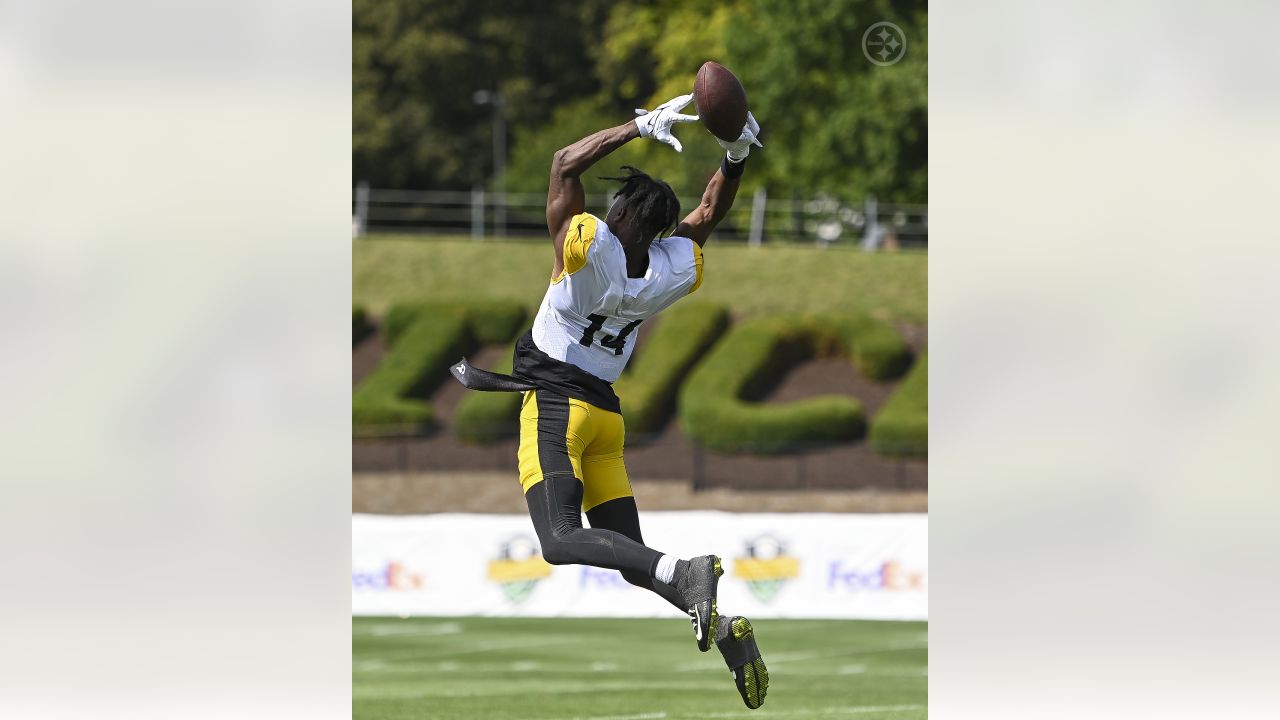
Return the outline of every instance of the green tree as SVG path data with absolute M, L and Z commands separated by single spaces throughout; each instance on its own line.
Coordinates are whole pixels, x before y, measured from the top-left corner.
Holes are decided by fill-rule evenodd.
M 606 22 L 607 1 L 586 0 L 570 3 L 525 0 L 353 0 L 353 177 L 381 187 L 466 187 L 489 179 L 492 173 L 491 127 L 492 107 L 474 103 L 474 91 L 500 89 L 506 99 L 508 115 L 520 124 L 542 125 L 561 102 L 594 94 L 600 85 L 591 71 L 590 43 L 585 40 Z
M 499 87 L 507 98 L 511 145 L 507 184 L 511 191 L 545 192 L 550 159 L 555 150 L 599 129 L 628 121 L 637 107 L 649 107 L 691 89 L 697 68 L 708 58 L 730 66 L 746 86 L 752 109 L 763 126 L 764 151 L 753 154 L 743 185 L 744 195 L 763 185 L 775 197 L 824 193 L 854 201 L 874 192 L 883 201 L 927 202 L 927 12 L 925 3 L 882 0 L 583 0 L 579 2 L 536 2 L 532 0 L 355 0 L 353 50 L 353 162 L 355 177 L 383 187 L 464 188 L 491 178 L 490 124 L 492 109 L 472 102 L 474 90 Z M 723 154 L 704 127 L 686 126 L 677 130 L 685 147 L 681 155 L 655 142 L 630 142 L 583 179 L 592 198 L 602 198 L 608 187 L 595 176 L 613 174 L 619 164 L 633 164 L 669 181 L 681 196 L 697 196 Z M 862 53 L 862 36 L 870 25 L 883 19 L 899 25 L 909 41 L 903 60 L 889 67 L 875 66 Z
M 610 13 L 602 40 L 594 52 L 601 91 L 562 108 L 542 127 L 525 126 L 519 134 L 509 178 L 510 188 L 533 192 L 545 189 L 548 163 L 554 150 L 598 129 L 627 121 L 635 107 L 649 107 L 690 89 L 699 65 L 712 58 L 731 68 L 745 84 L 753 111 L 763 126 L 764 151 L 754 154 L 742 187 L 744 195 L 763 185 L 774 195 L 825 193 L 853 200 L 874 192 L 884 201 L 927 202 L 927 14 L 923 5 L 853 0 L 663 0 L 656 3 L 618 3 Z M 657 143 L 631 143 L 605 161 L 610 165 L 631 163 L 671 182 L 678 194 L 696 197 L 723 154 L 705 128 L 690 126 L 678 130 L 685 148 L 683 155 Z M 908 51 L 901 62 L 887 67 L 876 66 L 863 55 L 861 41 L 866 28 L 883 19 L 899 24 L 909 40 Z M 585 177 L 589 192 L 604 193 L 605 186 Z
M 744 4 L 732 27 L 749 30 L 730 33 L 725 40 L 729 54 L 766 131 L 766 144 L 777 151 L 761 154 L 771 189 L 821 191 L 852 200 L 874 192 L 884 201 L 927 202 L 927 15 L 922 4 L 836 0 L 758 0 Z M 891 21 L 903 29 L 909 46 L 901 62 L 885 67 L 874 65 L 863 55 L 862 38 L 868 27 L 879 21 Z M 898 9 L 915 5 L 917 10 Z

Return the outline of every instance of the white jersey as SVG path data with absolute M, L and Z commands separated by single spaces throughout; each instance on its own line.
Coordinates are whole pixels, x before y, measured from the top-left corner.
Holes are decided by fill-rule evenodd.
M 603 220 L 585 212 L 572 218 L 563 246 L 563 272 L 551 282 L 534 321 L 532 337 L 538 349 L 555 359 L 569 363 L 611 384 L 618 378 L 633 352 L 635 341 L 634 329 L 641 323 L 698 288 L 702 281 L 703 261 L 701 248 L 689 238 L 673 236 L 654 240 L 649 249 L 649 266 L 643 278 L 628 278 L 624 248 Z

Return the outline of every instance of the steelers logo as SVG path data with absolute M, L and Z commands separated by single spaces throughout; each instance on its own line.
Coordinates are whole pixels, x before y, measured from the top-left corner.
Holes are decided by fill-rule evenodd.
M 871 25 L 864 34 L 862 40 L 863 55 L 874 64 L 882 67 L 896 64 L 905 54 L 907 46 L 907 40 L 904 31 L 894 23 L 883 21 Z

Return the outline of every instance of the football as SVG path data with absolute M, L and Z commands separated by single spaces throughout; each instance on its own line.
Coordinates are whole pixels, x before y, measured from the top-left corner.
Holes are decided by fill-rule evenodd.
M 725 141 L 733 141 L 739 138 L 747 119 L 748 105 L 745 89 L 739 80 L 729 69 L 713 61 L 703 63 L 697 74 L 694 86 L 694 101 L 701 121 L 713 135 Z

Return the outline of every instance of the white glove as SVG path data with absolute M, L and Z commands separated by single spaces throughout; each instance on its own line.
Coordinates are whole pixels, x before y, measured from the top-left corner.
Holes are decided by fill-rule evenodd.
M 730 161 L 736 163 L 742 162 L 749 154 L 752 143 L 759 147 L 764 147 L 757 138 L 761 129 L 753 114 L 749 112 L 746 124 L 740 137 L 735 141 L 730 142 L 716 138 L 719 143 L 726 151 Z
M 678 152 L 682 151 L 682 144 L 672 133 L 671 129 L 674 123 L 685 122 L 694 122 L 700 118 L 696 115 L 679 114 L 693 99 L 692 93 L 676 97 L 660 105 L 653 111 L 638 109 L 634 110 L 638 116 L 635 120 L 642 137 L 649 137 L 672 146 Z

